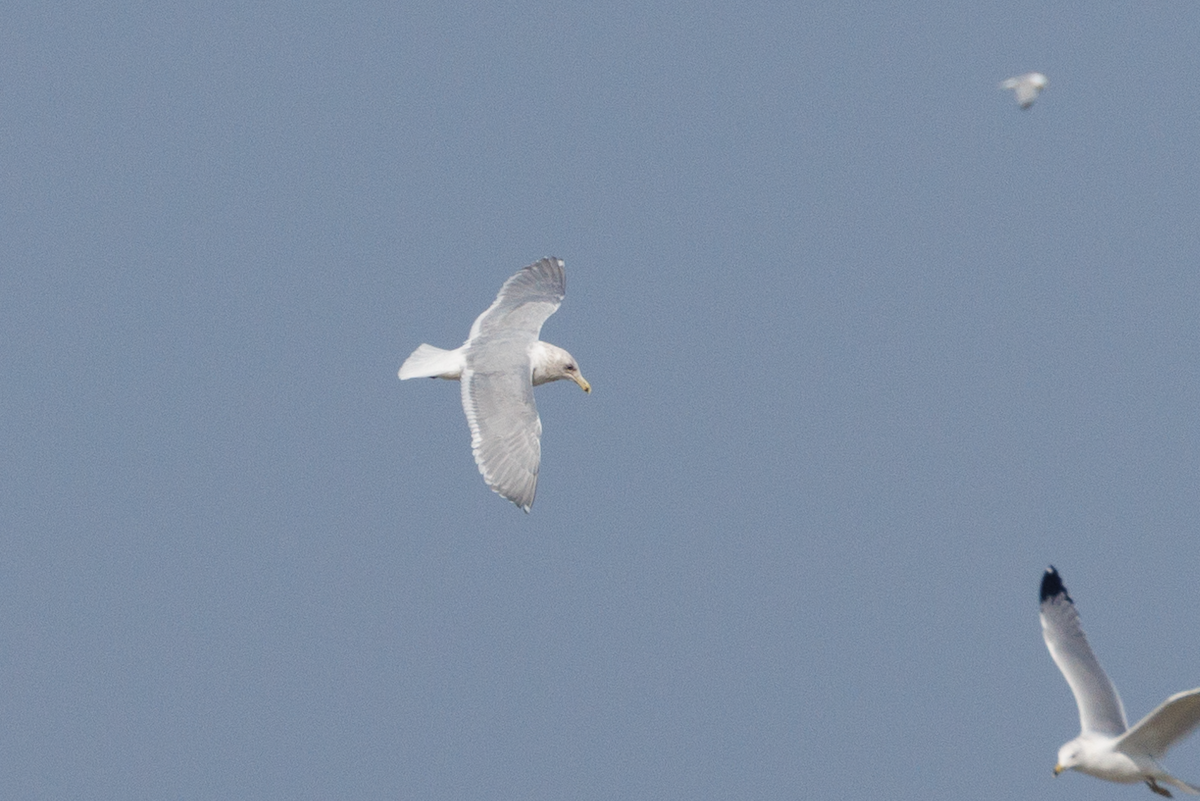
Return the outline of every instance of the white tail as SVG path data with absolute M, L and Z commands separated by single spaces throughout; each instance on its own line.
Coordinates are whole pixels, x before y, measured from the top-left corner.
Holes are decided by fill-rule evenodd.
M 460 349 L 446 350 L 422 343 L 406 360 L 401 367 L 398 374 L 400 380 L 424 377 L 460 380 L 465 361 Z

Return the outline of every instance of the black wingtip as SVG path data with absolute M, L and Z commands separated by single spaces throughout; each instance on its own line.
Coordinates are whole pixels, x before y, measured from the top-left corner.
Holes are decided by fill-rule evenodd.
M 1040 602 L 1044 602 L 1057 596 L 1062 595 L 1069 602 L 1073 603 L 1056 569 L 1052 565 L 1047 568 L 1044 574 L 1041 582 L 1039 596 Z

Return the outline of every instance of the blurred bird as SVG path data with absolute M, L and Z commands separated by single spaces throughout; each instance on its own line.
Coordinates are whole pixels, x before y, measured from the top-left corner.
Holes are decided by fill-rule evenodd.
M 999 88 L 1006 90 L 1013 90 L 1017 101 L 1022 109 L 1028 109 L 1038 97 L 1042 90 L 1048 86 L 1048 80 L 1046 76 L 1038 72 L 1032 72 L 1007 79 L 999 84 Z

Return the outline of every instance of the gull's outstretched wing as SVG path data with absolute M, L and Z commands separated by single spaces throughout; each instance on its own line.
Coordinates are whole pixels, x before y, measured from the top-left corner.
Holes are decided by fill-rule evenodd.
M 566 291 L 563 261 L 548 257 L 528 266 L 506 281 L 494 303 L 475 320 L 465 347 L 465 364 L 461 378 L 462 401 L 472 436 L 472 451 L 482 476 L 494 491 L 528 512 L 534 500 L 540 460 L 541 423 L 534 403 L 530 349 L 537 340 L 542 324 L 559 307 Z
M 468 353 L 468 368 L 463 372 L 461 384 L 462 402 L 472 437 L 472 451 L 480 471 L 488 485 L 499 494 L 528 512 L 533 504 L 540 461 L 540 439 L 542 428 L 534 401 L 528 355 L 511 359 L 515 354 L 500 347 L 494 349 L 484 348 L 478 353 Z
M 1045 641 L 1053 659 L 1066 679 L 1075 697 L 1079 711 L 1082 733 L 1094 732 L 1116 737 L 1126 731 L 1127 726 L 1123 707 L 1115 688 L 1095 658 L 1082 629 L 1077 611 L 1056 570 L 1051 565 L 1044 574 L 1040 588 L 1040 615 Z
M 1130 755 L 1146 754 L 1158 760 L 1174 743 L 1188 735 L 1200 725 L 1200 687 L 1173 695 L 1137 723 L 1116 742 L 1115 748 Z
M 565 295 L 565 274 L 562 260 L 553 257 L 542 259 L 516 273 L 505 282 L 492 305 L 475 319 L 466 344 L 495 333 L 527 337 L 530 344 L 538 338 L 542 324 L 558 309 Z

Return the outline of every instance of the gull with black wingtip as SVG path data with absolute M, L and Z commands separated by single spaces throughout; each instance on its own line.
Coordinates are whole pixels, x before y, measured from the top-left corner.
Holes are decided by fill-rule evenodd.
M 1159 783 L 1168 784 L 1190 794 L 1200 794 L 1200 789 L 1169 774 L 1158 762 L 1171 746 L 1191 733 L 1200 723 L 1200 688 L 1176 693 L 1131 728 L 1127 726 L 1123 705 L 1114 686 L 1099 664 L 1086 639 L 1075 606 L 1055 568 L 1051 566 L 1045 571 L 1040 586 L 1040 616 L 1046 645 L 1073 692 L 1080 715 L 1081 734 L 1060 748 L 1054 771 L 1056 776 L 1067 770 L 1075 770 L 1099 778 L 1120 783 L 1145 782 L 1153 792 L 1169 798 L 1172 794 Z

